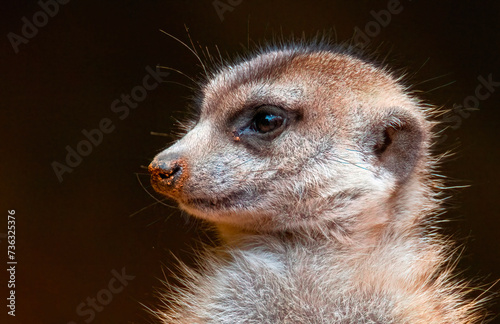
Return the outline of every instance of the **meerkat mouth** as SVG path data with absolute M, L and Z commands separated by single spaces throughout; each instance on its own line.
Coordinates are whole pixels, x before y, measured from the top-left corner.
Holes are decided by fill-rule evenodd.
M 231 209 L 240 208 L 248 204 L 249 201 L 253 201 L 256 195 L 254 191 L 242 190 L 238 190 L 226 195 L 217 197 L 189 198 L 181 202 L 182 204 L 202 211 L 215 210 L 224 210 Z

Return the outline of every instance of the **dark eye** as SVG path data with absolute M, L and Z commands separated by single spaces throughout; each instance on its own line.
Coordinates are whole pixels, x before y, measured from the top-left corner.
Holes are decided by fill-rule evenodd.
M 270 105 L 263 105 L 252 109 L 248 109 L 245 113 L 240 116 L 240 120 L 235 123 L 242 125 L 231 132 L 234 140 L 249 143 L 252 141 L 262 143 L 262 141 L 270 141 L 279 136 L 289 124 L 289 112 L 281 107 Z
M 271 132 L 279 128 L 283 125 L 284 119 L 282 116 L 273 114 L 272 112 L 261 111 L 256 114 L 251 125 L 251 129 L 258 132 L 263 134 Z

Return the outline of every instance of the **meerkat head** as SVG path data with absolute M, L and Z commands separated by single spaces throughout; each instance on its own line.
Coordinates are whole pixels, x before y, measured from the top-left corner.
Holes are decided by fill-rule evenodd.
M 400 215 L 407 210 L 421 208 L 418 193 L 425 191 L 422 182 L 427 169 L 430 125 L 417 101 L 413 99 L 390 73 L 355 56 L 340 50 L 291 45 L 267 50 L 239 63 L 221 68 L 201 89 L 199 101 L 200 115 L 194 127 L 172 146 L 156 156 L 149 167 L 154 190 L 178 201 L 181 208 L 195 216 L 215 223 L 256 230 L 271 231 L 333 225 L 348 231 L 350 224 L 362 223 L 375 225 L 388 220 L 393 215 Z

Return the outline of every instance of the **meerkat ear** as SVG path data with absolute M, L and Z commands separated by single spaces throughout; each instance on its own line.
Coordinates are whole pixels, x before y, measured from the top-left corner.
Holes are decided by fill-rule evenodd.
M 392 112 L 388 114 L 375 130 L 376 134 L 372 134 L 375 138 L 374 152 L 378 159 L 381 166 L 393 174 L 399 182 L 404 181 L 411 174 L 419 160 L 423 156 L 425 134 L 422 124 L 417 118 L 408 113 L 398 111 L 397 113 Z

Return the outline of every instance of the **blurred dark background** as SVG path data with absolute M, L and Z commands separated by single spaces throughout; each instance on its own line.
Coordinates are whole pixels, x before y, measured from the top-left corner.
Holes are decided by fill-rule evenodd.
M 192 77 L 200 76 L 202 70 L 195 56 L 183 45 L 159 31 L 163 30 L 188 43 L 186 25 L 196 47 L 206 47 L 215 55 L 217 46 L 225 57 L 245 52 L 246 44 L 270 39 L 275 35 L 315 35 L 317 31 L 332 30 L 340 41 L 349 40 L 357 27 L 364 32 L 367 48 L 389 58 L 388 63 L 397 69 L 406 68 L 410 82 L 426 101 L 449 108 L 466 103 L 475 107 L 480 76 L 500 83 L 500 3 L 493 1 L 420 1 L 401 0 L 397 12 L 380 24 L 371 13 L 389 9 L 393 1 L 259 1 L 241 0 L 195 1 L 123 0 L 119 1 L 61 0 L 56 14 L 54 1 L 2 3 L 2 33 L 0 71 L 1 180 L 0 200 L 3 212 L 0 224 L 0 235 L 7 232 L 7 210 L 16 209 L 16 318 L 7 316 L 7 307 L 1 306 L 0 323 L 149 323 L 150 319 L 141 304 L 155 306 L 154 287 L 161 287 L 162 264 L 172 268 L 173 255 L 190 262 L 194 243 L 204 235 L 197 224 L 172 207 L 160 205 L 142 188 L 138 178 L 151 193 L 148 177 L 140 166 L 146 166 L 156 153 L 173 141 L 171 137 L 151 136 L 150 132 L 173 133 L 176 119 L 185 117 L 193 83 L 188 78 L 173 72 L 121 120 L 122 113 L 112 112 L 112 103 L 141 84 L 148 66 L 153 68 L 158 64 L 174 68 Z M 458 191 L 448 205 L 452 207 L 444 217 L 454 221 L 445 224 L 445 233 L 454 233 L 466 246 L 460 266 L 467 277 L 480 277 L 490 284 L 500 277 L 499 149 L 500 86 L 490 86 L 490 90 L 479 93 L 478 110 L 456 111 L 448 115 L 440 151 L 453 150 L 455 155 L 443 164 L 442 172 L 451 178 L 451 185 L 471 185 Z M 96 129 L 103 118 L 109 118 L 114 128 L 70 173 L 63 173 L 61 183 L 52 168 L 54 160 L 66 165 L 67 145 L 74 149 L 85 137 L 81 131 Z M 6 301 L 8 272 L 0 274 L 0 296 Z M 0 236 L 0 258 L 5 267 L 7 244 L 6 237 Z M 52 3 L 52 17 L 42 13 L 41 3 Z M 123 271 L 126 276 L 122 283 L 112 278 Z M 97 311 L 91 309 L 92 298 L 97 298 Z M 492 304 L 490 311 L 498 313 L 498 304 Z M 29 27 L 34 20 L 40 26 Z

